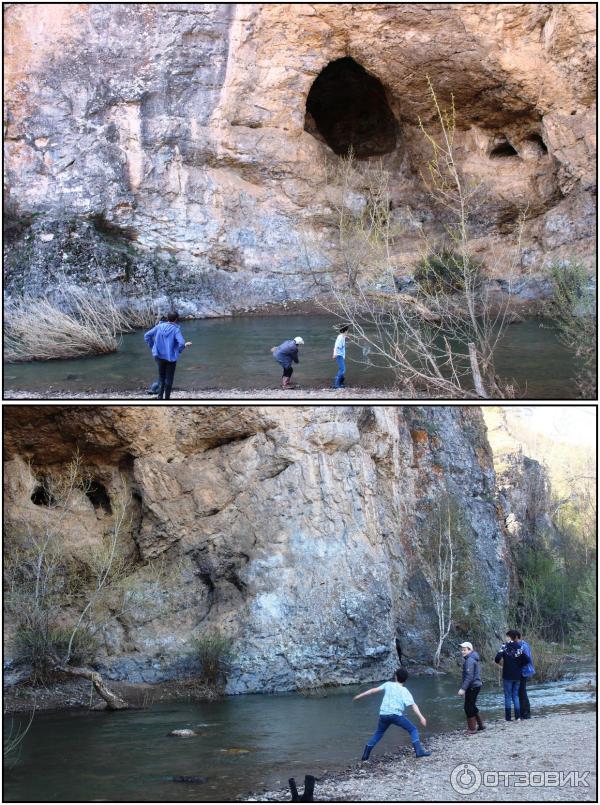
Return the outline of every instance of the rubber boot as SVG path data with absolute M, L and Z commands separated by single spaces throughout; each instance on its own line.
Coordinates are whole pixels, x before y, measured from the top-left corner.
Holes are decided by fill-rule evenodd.
M 415 756 L 418 758 L 431 755 L 431 752 L 425 750 L 422 746 L 419 739 L 418 741 L 413 742 L 413 746 L 415 751 Z
M 291 381 L 289 377 L 283 375 L 282 380 L 282 387 L 283 389 L 287 389 L 290 387 L 290 383 Z
M 505 708 L 505 720 L 507 721 L 511 721 L 511 708 Z
M 484 723 L 480 714 L 477 714 L 475 718 L 476 718 L 477 726 L 477 731 L 482 731 L 486 728 Z
M 476 717 L 467 717 L 467 726 L 468 724 L 467 734 L 471 735 L 476 734 L 477 730 L 477 722 Z
M 159 386 L 157 399 L 159 400 L 163 400 L 164 398 L 164 385 L 162 384 Z
M 165 385 L 164 394 L 164 399 L 169 401 L 171 392 L 172 386 L 168 385 Z
M 367 744 L 364 749 L 361 761 L 365 761 L 368 760 L 373 747 L 372 747 Z

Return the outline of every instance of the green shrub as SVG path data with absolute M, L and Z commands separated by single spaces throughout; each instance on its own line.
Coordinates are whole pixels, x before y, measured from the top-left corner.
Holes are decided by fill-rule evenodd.
M 201 677 L 202 681 L 213 688 L 225 681 L 233 650 L 232 640 L 216 631 L 193 640 L 192 649 L 202 664 Z
M 482 281 L 482 264 L 471 257 L 467 257 L 465 266 L 462 256 L 449 248 L 444 248 L 439 252 L 431 253 L 417 264 L 415 272 L 415 279 L 421 290 L 428 294 L 442 293 L 457 293 L 480 288 Z
M 550 269 L 550 279 L 553 291 L 553 296 L 547 310 L 557 327 L 560 340 L 573 351 L 580 363 L 576 377 L 576 383 L 583 398 L 595 398 L 597 394 L 597 365 L 596 342 L 597 332 L 596 309 L 596 294 L 593 280 L 585 266 L 573 259 L 563 264 L 553 263 Z
M 567 662 L 564 651 L 559 645 L 548 642 L 535 633 L 529 633 L 522 636 L 531 647 L 533 661 L 536 672 L 533 678 L 533 682 L 557 681 L 568 675 L 567 666 Z

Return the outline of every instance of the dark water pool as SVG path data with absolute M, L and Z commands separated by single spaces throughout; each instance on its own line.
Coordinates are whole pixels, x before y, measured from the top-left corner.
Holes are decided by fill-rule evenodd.
M 306 343 L 301 349 L 300 364 L 295 370 L 294 378 L 304 388 L 323 388 L 331 384 L 337 370 L 331 356 L 335 335 L 333 318 L 315 315 L 292 315 L 195 320 L 182 323 L 183 334 L 194 343 L 180 358 L 175 378 L 175 388 L 187 390 L 275 388 L 279 386 L 281 370 L 270 354 L 270 347 L 300 334 Z M 155 366 L 141 332 L 124 335 L 119 352 L 111 355 L 70 360 L 5 365 L 4 381 L 6 389 L 36 391 L 64 391 L 143 390 L 155 378 Z M 555 331 L 546 323 L 528 321 L 508 327 L 497 354 L 498 371 L 502 378 L 515 380 L 525 399 L 570 399 L 575 393 L 573 381 L 574 357 L 558 342 Z M 360 387 L 390 387 L 393 383 L 392 372 L 362 365 L 362 354 L 355 345 L 348 345 L 347 384 Z
M 290 775 L 302 780 L 305 773 L 319 774 L 344 767 L 360 757 L 364 743 L 374 730 L 378 714 L 379 695 L 352 703 L 352 697 L 360 688 L 349 687 L 331 691 L 325 698 L 307 698 L 297 694 L 232 697 L 222 702 L 198 704 L 183 703 L 154 705 L 150 709 L 107 714 L 102 712 L 42 713 L 36 715 L 16 763 L 4 776 L 4 802 L 52 801 L 203 801 L 236 799 L 250 791 L 285 784 Z M 408 686 L 428 721 L 422 737 L 453 729 L 464 724 L 462 701 L 457 695 L 458 680 L 448 676 L 413 678 Z M 532 713 L 583 711 L 594 707 L 590 694 L 566 692 L 572 681 L 530 686 Z M 490 719 L 503 717 L 501 692 L 488 684 L 477 701 L 483 716 Z M 401 730 L 390 728 L 374 753 L 391 751 L 399 745 L 409 746 L 408 736 Z M 189 727 L 203 734 L 199 737 L 187 739 L 167 737 L 169 730 Z M 208 780 L 202 784 L 177 783 L 167 780 L 172 775 L 205 776 Z M 18 717 L 5 718 L 5 729 L 11 725 Z M 248 752 L 228 753 L 226 749 L 242 749 Z

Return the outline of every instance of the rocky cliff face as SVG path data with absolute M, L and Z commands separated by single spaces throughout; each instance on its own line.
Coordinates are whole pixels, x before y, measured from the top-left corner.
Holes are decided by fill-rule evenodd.
M 435 502 L 447 491 L 463 513 L 470 575 L 487 594 L 486 601 L 471 599 L 469 586 L 460 601 L 450 645 L 470 634 L 470 612 L 483 622 L 492 641 L 503 629 L 509 576 L 505 540 L 494 503 L 495 477 L 480 410 L 466 407 L 207 407 L 168 409 L 133 407 L 14 407 L 6 411 L 5 503 L 9 551 L 25 529 L 41 529 L 50 513 L 36 494 L 40 476 L 65 466 L 77 446 L 94 481 L 94 495 L 81 494 L 61 525 L 69 551 L 82 562 L 110 523 L 110 508 L 124 489 L 131 494 L 128 551 L 133 563 L 123 601 L 112 604 L 118 615 L 104 628 L 101 667 L 112 678 L 153 682 L 197 671 L 190 654 L 190 641 L 217 627 L 235 640 L 235 658 L 228 685 L 229 692 L 265 691 L 383 678 L 397 663 L 394 638 L 401 640 L 405 662 L 430 662 L 436 643 L 436 620 L 423 560 L 422 525 Z
M 508 534 L 515 548 L 529 542 L 537 535 L 552 532 L 554 528 L 551 517 L 550 484 L 547 469 L 538 461 L 526 455 L 523 450 L 523 445 L 512 432 L 509 412 L 500 407 L 485 407 L 484 416 L 489 442 L 493 452 L 499 505 Z
M 337 261 L 328 175 L 350 144 L 360 158 L 381 157 L 393 181 L 392 219 L 404 225 L 395 256 L 400 274 L 410 274 L 418 253 L 419 225 L 433 237 L 443 232 L 444 219 L 425 194 L 420 176 L 428 158 L 417 120 L 435 126 L 425 84 L 428 74 L 445 104 L 454 93 L 459 120 L 455 146 L 461 170 L 483 190 L 475 228 L 475 250 L 485 259 L 504 250 L 521 208 L 528 209 L 520 280 L 515 290 L 525 299 L 543 292 L 535 276 L 545 261 L 576 256 L 591 261 L 595 252 L 595 8 L 590 4 L 142 4 L 5 4 L 5 191 L 9 207 L 8 290 L 41 290 L 63 272 L 82 282 L 96 280 L 99 265 L 125 296 L 143 292 L 166 303 L 168 297 L 187 315 L 216 315 L 272 302 L 305 299 L 316 294 L 315 274 L 335 268 Z

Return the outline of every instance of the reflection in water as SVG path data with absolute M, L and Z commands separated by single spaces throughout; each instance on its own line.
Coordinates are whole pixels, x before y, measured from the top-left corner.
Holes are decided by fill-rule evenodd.
M 331 355 L 335 337 L 334 320 L 328 316 L 295 316 L 249 317 L 199 320 L 182 323 L 183 334 L 194 343 L 180 358 L 175 378 L 175 388 L 193 391 L 212 389 L 258 389 L 279 387 L 281 369 L 271 356 L 270 347 L 300 334 L 306 342 L 301 350 L 299 367 L 295 367 L 294 378 L 305 388 L 331 386 L 337 369 Z M 117 354 L 75 360 L 6 365 L 5 384 L 7 389 L 71 391 L 141 390 L 141 397 L 156 375 L 156 368 L 141 332 L 123 335 L 121 348 Z M 526 398 L 566 399 L 573 396 L 573 357 L 557 340 L 553 330 L 533 320 L 508 327 L 497 355 L 497 368 L 501 377 L 508 380 L 514 379 Z M 362 354 L 355 345 L 349 344 L 347 350 L 347 382 L 349 386 L 370 387 L 389 387 L 394 384 L 391 371 L 362 365 Z
M 15 767 L 4 778 L 4 801 L 205 801 L 234 799 L 249 791 L 286 784 L 288 777 L 339 769 L 358 759 L 366 740 L 376 725 L 379 697 L 372 697 L 353 703 L 352 696 L 360 689 L 353 686 L 329 691 L 325 698 L 306 698 L 296 694 L 231 697 L 221 702 L 154 705 L 151 709 L 117 712 L 40 713 L 36 715 Z M 422 737 L 464 726 L 462 700 L 457 696 L 458 674 L 456 679 L 450 676 L 411 678 L 408 686 L 428 721 Z M 566 692 L 573 680 L 529 687 L 533 714 L 592 709 L 594 700 L 586 693 Z M 486 720 L 503 717 L 502 692 L 488 684 L 477 701 Z M 409 746 L 408 736 L 400 730 L 389 729 L 377 748 L 376 753 L 392 752 L 398 745 Z M 171 729 L 192 729 L 204 734 L 195 738 L 167 737 Z M 174 777 L 205 777 L 207 782 L 189 783 L 172 781 Z

